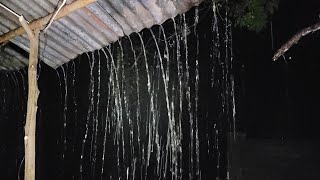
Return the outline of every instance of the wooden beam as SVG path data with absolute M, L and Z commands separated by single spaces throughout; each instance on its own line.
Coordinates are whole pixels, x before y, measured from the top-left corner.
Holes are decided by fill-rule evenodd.
M 63 17 L 74 11 L 83 7 L 87 5 L 97 1 L 98 0 L 77 0 L 69 4 L 64 6 L 55 17 L 55 20 Z M 10 40 L 10 39 L 23 34 L 25 33 L 25 29 L 23 27 L 19 27 L 15 29 L 4 34 L 0 36 L 0 43 Z M 49 22 L 51 17 L 54 14 L 52 13 L 46 16 L 39 19 L 35 20 L 29 24 L 30 29 L 33 30 L 37 29 L 41 29 Z
M 39 93 L 37 82 L 37 71 L 38 57 L 39 35 L 39 29 L 33 30 L 29 27 L 27 23 L 21 15 L 19 20 L 23 28 L 24 28 L 28 35 L 30 42 L 29 66 L 28 69 L 28 92 L 27 111 L 24 140 L 25 144 L 25 180 L 35 180 L 35 144 L 36 124 L 37 104 Z

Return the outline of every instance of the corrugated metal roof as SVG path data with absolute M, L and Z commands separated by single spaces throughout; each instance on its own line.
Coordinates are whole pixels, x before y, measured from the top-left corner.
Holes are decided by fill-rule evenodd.
M 106 46 L 111 43 L 116 41 L 121 37 L 125 35 L 129 35 L 134 32 L 138 32 L 145 28 L 149 28 L 154 25 L 163 23 L 166 20 L 179 14 L 185 12 L 192 7 L 199 4 L 200 0 L 98 0 L 98 1 L 76 11 L 58 20 L 54 21 L 48 30 L 46 35 L 40 35 L 40 53 L 39 58 L 54 69 L 68 62 L 84 52 L 92 51 Z M 52 13 L 59 3 L 59 0 L 0 0 L 0 2 L 15 12 L 23 16 L 30 22 Z M 12 49 L 3 47 L 4 51 L 1 51 L 0 69 L 9 68 L 9 67 L 17 69 L 22 67 L 27 60 Z M 21 26 L 15 17 L 1 10 L 0 15 L 0 35 Z M 29 53 L 29 41 L 26 34 L 13 38 L 10 41 Z M 15 60 L 8 60 L 5 52 L 6 51 L 10 52 L 13 57 L 23 62 L 21 66 L 15 65 Z M 75 0 L 68 0 L 67 4 L 71 3 Z
M 26 66 L 29 60 L 22 55 L 14 50 L 10 47 L 5 47 L 7 48 L 1 48 L 0 51 L 0 70 L 6 70 L 8 71 L 13 70 L 20 69 Z

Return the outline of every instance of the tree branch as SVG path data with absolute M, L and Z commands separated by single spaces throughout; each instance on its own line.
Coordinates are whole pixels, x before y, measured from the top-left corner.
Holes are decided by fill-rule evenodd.
M 283 45 L 281 47 L 274 55 L 272 59 L 275 61 L 280 57 L 294 45 L 297 44 L 300 39 L 305 36 L 316 31 L 320 30 L 320 21 L 317 23 L 303 29 L 292 37 L 292 38 Z

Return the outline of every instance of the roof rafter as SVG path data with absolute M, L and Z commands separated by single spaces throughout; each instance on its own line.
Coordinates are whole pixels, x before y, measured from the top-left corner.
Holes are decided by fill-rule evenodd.
M 78 9 L 79 9 L 87 5 L 97 1 L 98 0 L 77 0 L 72 3 L 64 6 L 55 17 L 54 20 L 59 19 Z M 50 20 L 50 19 L 54 12 L 53 12 L 39 19 L 35 20 L 28 24 L 31 30 L 37 29 L 40 29 L 44 27 Z M 20 26 L 21 27 L 19 27 L 4 34 L 0 36 L 0 43 L 3 43 L 10 40 L 10 39 L 20 35 L 24 34 L 25 32 L 24 28 Z

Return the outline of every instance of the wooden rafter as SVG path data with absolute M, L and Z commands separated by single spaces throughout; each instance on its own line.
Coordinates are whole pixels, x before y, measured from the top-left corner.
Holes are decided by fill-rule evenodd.
M 77 0 L 72 3 L 64 6 L 55 17 L 54 20 L 59 19 L 78 9 L 79 9 L 87 5 L 97 1 L 98 0 Z M 17 36 L 21 35 L 25 33 L 25 29 L 23 27 L 19 27 L 6 33 L 0 36 L 0 44 L 4 42 L 8 41 L 13 38 Z M 36 20 L 32 21 L 29 25 L 30 29 L 33 30 L 38 29 L 42 29 L 50 20 L 53 14 L 51 13 L 46 16 Z

